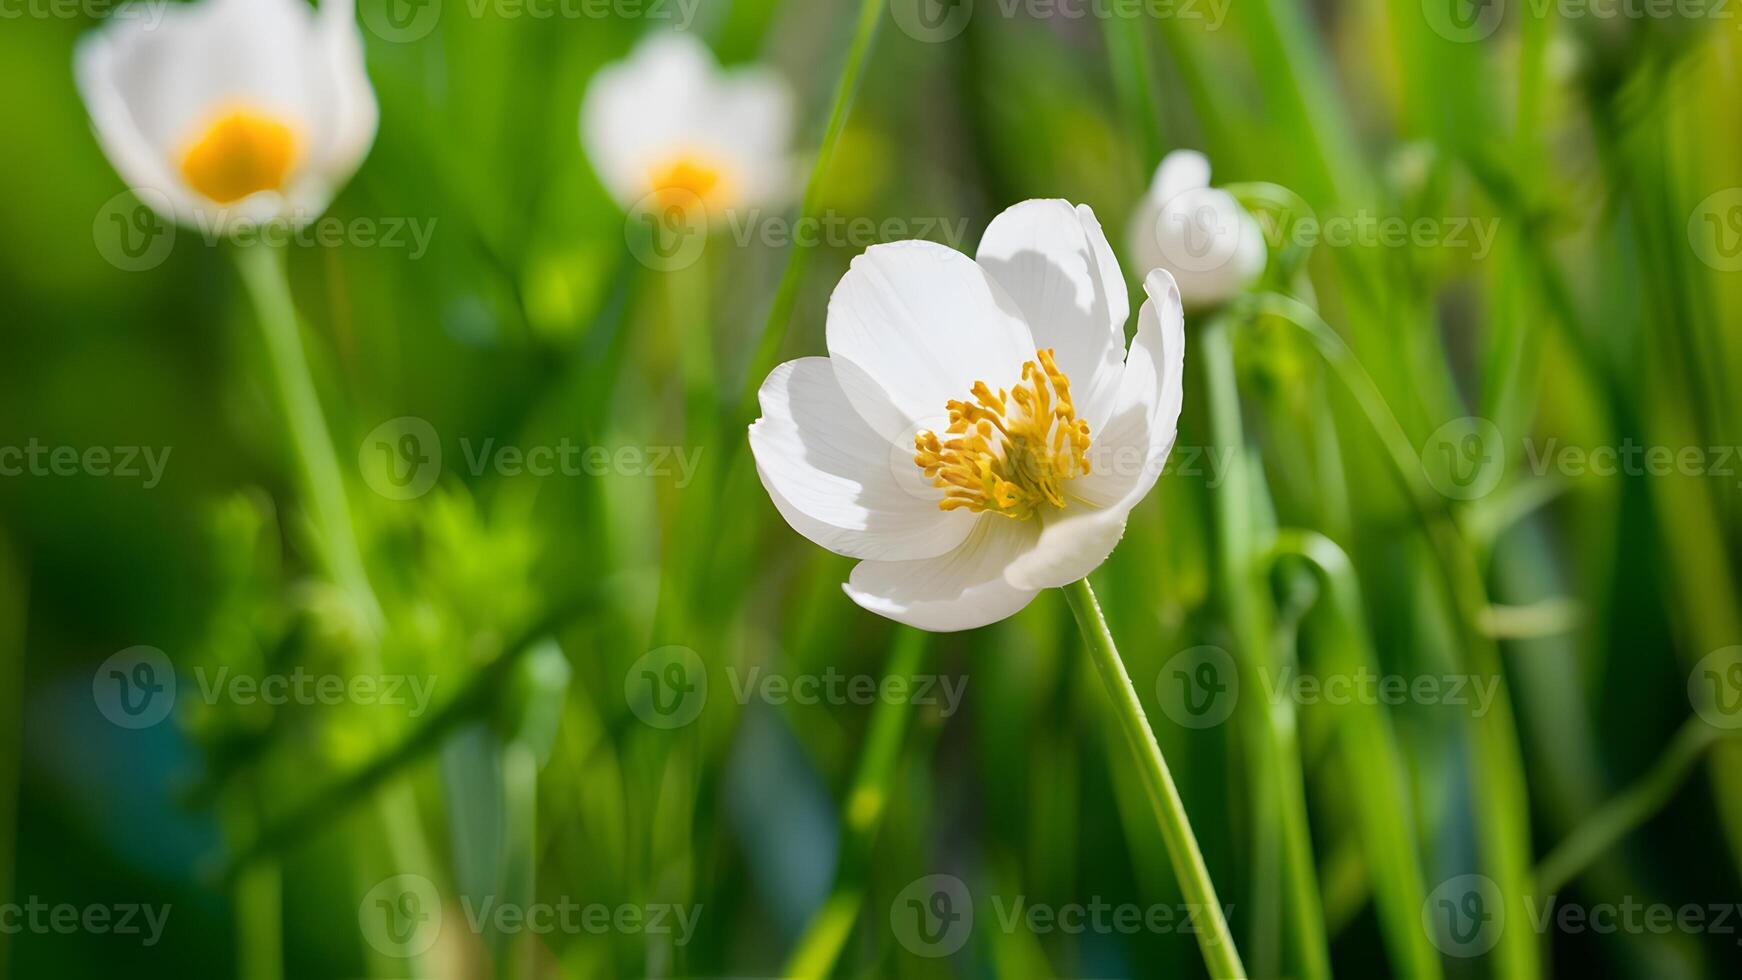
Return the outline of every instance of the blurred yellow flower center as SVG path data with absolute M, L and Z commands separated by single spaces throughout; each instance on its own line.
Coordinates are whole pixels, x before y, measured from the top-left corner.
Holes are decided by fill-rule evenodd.
M 971 390 L 975 401 L 953 400 L 947 403 L 949 423 L 945 439 L 928 430 L 917 434 L 915 462 L 933 485 L 946 491 L 938 507 L 946 511 L 965 507 L 974 513 L 989 511 L 1020 520 L 1033 516 L 1041 506 L 1064 507 L 1063 484 L 1089 472 L 1090 431 L 1087 422 L 1076 418 L 1067 376 L 1057 367 L 1052 348 L 1037 351 L 1037 359 L 1023 364 L 1020 382 L 1009 391 L 992 389 L 983 381 L 976 381 Z
M 250 109 L 233 109 L 221 115 L 190 143 L 181 160 L 181 174 L 195 191 L 220 204 L 229 204 L 261 191 L 277 190 L 283 187 L 297 156 L 296 137 L 291 128 L 283 122 Z
M 653 169 L 649 178 L 652 188 L 664 204 L 682 206 L 688 203 L 690 194 L 708 208 L 724 207 L 735 192 L 723 168 L 698 155 L 684 155 Z

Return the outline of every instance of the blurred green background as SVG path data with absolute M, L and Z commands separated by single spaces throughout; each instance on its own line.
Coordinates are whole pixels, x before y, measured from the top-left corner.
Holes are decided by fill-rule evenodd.
M 857 609 L 838 589 L 851 565 L 792 534 L 757 487 L 742 441 L 742 390 L 792 250 L 716 233 L 698 266 L 660 273 L 633 260 L 622 213 L 589 170 L 575 122 L 589 75 L 665 24 L 651 15 L 554 15 L 450 1 L 425 34 L 406 41 L 363 32 L 382 123 L 371 154 L 329 213 L 429 228 L 428 248 L 290 246 L 291 283 L 364 554 L 386 615 L 377 671 L 433 681 L 433 706 L 421 714 L 363 704 L 269 706 L 197 695 L 210 673 L 357 675 L 366 637 L 350 598 L 323 576 L 252 311 L 229 252 L 184 232 L 160 266 L 129 272 L 104 259 L 104 222 L 125 188 L 98 149 L 72 81 L 71 50 L 93 11 L 12 3 L 0 29 L 0 447 L 149 447 L 169 453 L 161 481 L 89 474 L 0 476 L 0 904 L 171 907 L 160 942 L 77 929 L 0 930 L 0 976 L 530 976 L 1198 976 L 1195 937 L 1177 928 L 1071 932 L 1000 924 L 1015 895 L 1030 904 L 1174 907 L 1181 901 L 1159 835 L 1060 596 L 976 632 L 925 638 Z M 728 63 L 772 63 L 799 93 L 799 176 L 814 162 L 853 47 L 872 45 L 845 87 L 857 95 L 811 205 L 816 213 L 966 230 L 968 252 L 993 214 L 1031 196 L 1093 206 L 1136 287 L 1125 224 L 1165 150 L 1200 148 L 1242 201 L 1274 222 L 1357 214 L 1495 227 L 1492 248 L 1283 242 L 1249 295 L 1188 320 L 1187 391 L 1176 460 L 1094 581 L 1182 793 L 1252 975 L 1734 977 L 1742 967 L 1741 926 L 1533 927 L 1527 908 L 1735 907 L 1742 898 L 1742 753 L 1729 741 L 1742 684 L 1700 701 L 1707 670 L 1722 684 L 1742 638 L 1742 461 L 1719 453 L 1742 442 L 1742 263 L 1731 264 L 1742 228 L 1742 15 L 1726 7 L 1416 0 L 1221 0 L 1153 5 L 703 0 L 689 26 Z M 1484 714 L 1444 703 L 1334 705 L 1254 694 L 1287 667 L 1314 673 L 1503 679 L 1502 699 Z M 465 929 L 462 896 L 701 909 L 692 937 L 619 928 L 534 934 Z M 680 448 L 700 454 L 694 480 L 630 473 L 545 477 L 469 472 L 468 448 L 559 444 Z M 799 703 L 731 696 L 753 669 L 786 677 L 934 675 L 965 686 L 962 704 Z M 181 682 L 173 718 L 135 731 L 109 721 L 92 695 L 111 656 L 142 645 L 163 651 Z M 372 492 L 366 457 L 376 427 L 408 416 L 432 427 L 446 460 L 434 489 L 405 501 Z M 1207 645 L 1235 658 L 1244 688 L 1226 723 L 1191 728 L 1161 702 L 1175 657 Z M 370 937 L 371 890 L 403 873 L 432 882 L 447 926 L 428 953 L 402 958 Z M 790 322 L 773 318 L 783 357 L 822 353 L 826 296 L 864 240 L 804 248 Z M 972 934 L 950 956 L 905 937 L 898 921 L 914 882 L 950 874 L 974 899 Z M 710 694 L 689 725 L 659 728 L 634 703 L 637 673 L 674 645 L 698 657 Z M 1506 920 L 1491 943 L 1452 945 L 1430 927 L 1443 884 L 1476 873 L 1504 893 Z M 1610 474 L 1539 461 L 1546 445 L 1702 449 L 1700 472 Z M 1436 492 L 1442 426 L 1469 417 L 1492 424 L 1487 493 Z M 711 384 L 677 367 L 694 345 L 713 352 Z M 916 11 L 942 17 L 937 35 L 909 29 Z

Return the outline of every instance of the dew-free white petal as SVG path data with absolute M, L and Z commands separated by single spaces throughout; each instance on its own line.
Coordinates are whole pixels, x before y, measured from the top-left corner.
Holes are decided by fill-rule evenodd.
M 1028 605 L 1039 591 L 1012 586 L 1003 575 L 1012 560 L 1033 546 L 1039 529 L 1032 523 L 983 514 L 966 540 L 953 551 L 937 558 L 899 562 L 865 561 L 856 566 L 843 589 L 861 607 L 913 627 L 935 632 L 951 632 L 982 627 L 1013 615 Z
M 1124 325 L 1129 315 L 1129 302 L 1119 266 L 1092 211 L 1056 199 L 1027 201 L 1005 210 L 992 221 L 981 240 L 976 260 L 1018 305 L 1038 347 L 1055 349 L 1058 364 L 1070 378 L 1077 414 L 1095 430 L 1108 415 L 1124 351 Z
M 1007 387 L 1019 380 L 1022 364 L 1035 356 L 1034 340 L 1012 301 L 973 259 L 942 245 L 921 240 L 875 245 L 856 258 L 830 298 L 826 331 L 831 364 L 848 398 L 872 428 L 897 444 L 911 444 L 916 428 L 943 430 L 947 402 L 968 397 L 973 383 L 980 379 L 995 387 Z
M 944 512 L 937 507 L 940 492 L 930 486 L 913 462 L 913 449 L 898 447 L 869 428 L 848 403 L 826 358 L 812 357 L 781 364 L 770 375 L 759 393 L 763 416 L 750 427 L 750 443 L 762 483 L 789 524 L 810 540 L 836 553 L 864 559 L 907 560 L 939 556 L 959 545 L 973 527 L 975 517 L 963 510 Z

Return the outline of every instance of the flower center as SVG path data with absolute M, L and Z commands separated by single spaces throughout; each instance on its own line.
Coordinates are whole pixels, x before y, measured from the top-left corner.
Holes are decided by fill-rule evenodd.
M 214 202 L 228 204 L 260 191 L 277 190 L 283 186 L 297 156 L 296 136 L 291 128 L 282 121 L 246 108 L 238 108 L 223 113 L 191 142 L 181 161 L 181 173 L 191 187 Z
M 1063 484 L 1089 472 L 1090 426 L 1076 417 L 1066 376 L 1057 366 L 1052 348 L 1037 351 L 1037 359 L 1023 363 L 1020 381 L 1009 391 L 992 389 L 983 381 L 976 381 L 971 390 L 975 401 L 953 400 L 947 403 L 949 423 L 945 438 L 927 429 L 916 436 L 914 461 L 933 485 L 946 491 L 938 507 L 946 511 L 965 507 L 975 514 L 986 510 L 1019 520 L 1033 516 L 1042 505 L 1064 508 Z
M 688 203 L 681 198 L 691 194 L 709 208 L 724 205 L 732 196 L 734 190 L 722 167 L 699 155 L 683 155 L 653 169 L 648 177 L 654 193 L 660 196 L 661 203 L 681 205 Z

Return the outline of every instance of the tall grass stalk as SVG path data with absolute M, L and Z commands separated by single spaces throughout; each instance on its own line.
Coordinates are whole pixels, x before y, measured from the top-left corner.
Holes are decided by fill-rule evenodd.
M 1085 578 L 1063 588 L 1096 668 L 1136 762 L 1168 850 L 1178 884 L 1188 904 L 1203 917 L 1196 935 L 1209 974 L 1217 980 L 1247 977 L 1183 803 L 1090 584 Z

